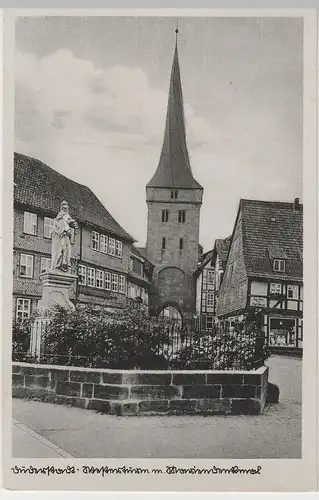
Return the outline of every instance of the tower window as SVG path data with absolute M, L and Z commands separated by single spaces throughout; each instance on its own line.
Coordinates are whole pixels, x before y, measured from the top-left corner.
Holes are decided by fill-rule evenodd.
M 178 197 L 178 190 L 172 190 L 171 193 L 171 199 L 177 199 Z
M 168 222 L 168 210 L 164 209 L 166 210 L 162 210 L 162 222 Z
M 166 247 L 166 239 L 164 236 L 162 239 L 162 249 L 165 249 Z
M 178 215 L 178 222 L 180 223 L 184 223 L 185 221 L 186 215 L 186 211 L 184 210 L 179 210 Z
M 180 238 L 179 243 L 179 249 L 182 250 L 183 250 L 183 238 Z

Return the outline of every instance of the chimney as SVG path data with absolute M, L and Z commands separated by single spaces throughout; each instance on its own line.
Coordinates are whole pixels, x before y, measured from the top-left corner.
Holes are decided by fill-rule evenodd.
M 295 198 L 293 205 L 293 211 L 295 212 L 299 212 L 300 209 L 299 198 Z

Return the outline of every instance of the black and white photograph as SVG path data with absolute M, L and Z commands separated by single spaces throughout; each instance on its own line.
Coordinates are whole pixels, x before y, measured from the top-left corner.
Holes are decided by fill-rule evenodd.
M 176 15 L 34 15 L 15 16 L 12 79 L 14 87 L 14 150 L 11 154 L 13 218 L 12 237 L 12 307 L 5 311 L 11 317 L 12 415 L 11 454 L 13 475 L 39 458 L 46 464 L 99 459 L 107 469 L 108 459 L 118 459 L 125 470 L 125 459 L 146 459 L 153 474 L 152 459 L 164 459 L 156 474 L 170 475 L 181 458 L 189 464 L 181 474 L 203 474 L 212 482 L 228 462 L 258 480 L 265 459 L 280 464 L 287 459 L 303 461 L 303 366 L 306 349 L 316 345 L 316 332 L 304 320 L 304 206 L 310 198 L 304 185 L 305 125 L 305 18 L 301 16 L 228 16 L 182 15 Z M 306 382 L 316 396 L 316 380 Z M 306 262 L 316 267 L 316 256 Z

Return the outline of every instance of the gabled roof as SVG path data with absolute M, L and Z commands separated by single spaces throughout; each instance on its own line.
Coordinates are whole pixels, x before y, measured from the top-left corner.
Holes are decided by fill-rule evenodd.
M 203 254 L 202 258 L 197 268 L 197 272 L 201 273 L 200 272 L 210 261 L 214 259 L 218 256 L 222 264 L 226 263 L 229 248 L 231 240 L 231 235 L 225 239 L 216 239 L 215 241 L 214 248 Z
M 216 253 L 222 263 L 225 263 L 227 259 L 228 251 L 230 246 L 231 240 L 231 236 L 230 236 L 225 239 L 216 239 L 215 241 L 215 245 Z
M 77 183 L 59 173 L 39 160 L 15 152 L 14 157 L 14 201 L 15 203 L 41 210 L 54 217 L 60 211 L 60 204 L 64 199 L 68 202 L 70 209 L 70 214 L 80 223 L 94 226 L 106 232 L 128 241 L 133 242 L 134 240 L 118 223 L 110 214 L 103 205 L 89 188 L 83 185 Z
M 170 84 L 164 137 L 162 149 L 158 166 L 156 171 L 150 182 L 146 185 L 149 187 L 170 188 L 199 189 L 203 189 L 201 185 L 194 179 L 190 164 L 186 141 L 183 100 L 177 45 L 176 43 L 172 68 Z
M 302 264 L 303 242 L 303 205 L 283 202 L 263 201 L 242 199 L 240 203 L 240 210 L 242 222 L 244 258 L 248 276 L 263 277 L 289 277 L 302 278 L 303 267 Z M 273 258 L 280 258 L 286 260 L 286 269 L 285 273 L 277 273 L 273 271 Z

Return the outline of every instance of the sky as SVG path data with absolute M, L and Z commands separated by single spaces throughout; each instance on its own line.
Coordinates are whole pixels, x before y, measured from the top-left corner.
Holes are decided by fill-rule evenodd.
M 145 197 L 145 186 L 156 170 L 162 145 L 170 74 L 175 43 L 176 18 L 136 17 L 49 17 L 19 18 L 16 23 L 15 81 L 15 151 L 37 158 L 66 176 L 89 187 L 124 228 L 143 246 L 146 240 L 147 208 Z M 303 32 L 302 18 L 179 18 L 178 46 L 184 101 L 187 143 L 194 177 L 204 188 L 204 198 L 201 210 L 200 241 L 206 251 L 213 247 L 215 238 L 225 238 L 232 232 L 240 198 L 293 202 L 294 197 L 302 198 L 302 148 Z

